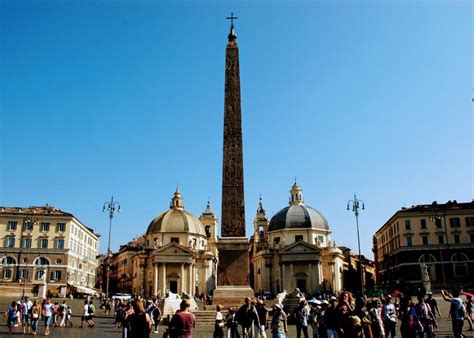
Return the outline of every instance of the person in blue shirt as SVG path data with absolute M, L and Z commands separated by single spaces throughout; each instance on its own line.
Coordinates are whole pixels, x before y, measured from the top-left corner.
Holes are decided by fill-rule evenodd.
M 445 290 L 441 291 L 444 300 L 451 303 L 450 309 L 450 313 L 452 321 L 452 328 L 454 337 L 459 338 L 464 337 L 462 331 L 463 329 L 464 319 L 466 316 L 466 310 L 462 300 L 460 297 L 460 291 L 454 288 L 452 296 Z
M 13 329 L 18 320 L 17 318 L 19 310 L 17 303 L 14 300 L 11 304 L 11 305 L 5 313 L 4 316 L 7 317 L 7 325 L 9 329 L 9 334 L 11 334 L 13 333 Z

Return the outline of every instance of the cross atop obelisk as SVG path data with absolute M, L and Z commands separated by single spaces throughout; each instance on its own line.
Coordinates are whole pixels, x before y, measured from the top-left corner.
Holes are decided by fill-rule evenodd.
M 231 12 L 231 16 L 226 18 L 226 19 L 231 20 L 231 23 L 230 32 L 228 36 L 228 40 L 230 41 L 234 41 L 237 38 L 235 34 L 234 27 L 234 20 L 238 19 L 238 17 L 235 17 L 233 13 L 234 12 Z

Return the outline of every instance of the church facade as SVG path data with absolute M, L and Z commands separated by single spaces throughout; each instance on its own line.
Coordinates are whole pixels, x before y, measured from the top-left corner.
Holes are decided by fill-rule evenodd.
M 251 259 L 251 278 L 252 286 L 256 292 L 266 292 L 277 293 L 286 290 L 290 292 L 297 288 L 306 293 L 321 293 L 329 290 L 337 292 L 343 289 L 344 254 L 330 238 L 330 230 L 328 222 L 320 212 L 306 205 L 304 201 L 302 188 L 295 182 L 290 191 L 290 197 L 289 206 L 282 209 L 273 216 L 269 222 L 261 199 L 254 222 L 254 234 L 251 239 L 250 255 Z
M 150 296 L 163 295 L 169 290 L 174 293 L 185 293 L 194 295 L 212 293 L 216 286 L 217 263 L 216 232 L 217 218 L 211 210 L 209 202 L 203 214 L 198 218 L 185 210 L 181 193 L 177 189 L 171 201 L 170 208 L 153 219 L 149 225 L 145 234 L 122 248 L 113 256 L 111 266 L 111 292 L 125 292 Z

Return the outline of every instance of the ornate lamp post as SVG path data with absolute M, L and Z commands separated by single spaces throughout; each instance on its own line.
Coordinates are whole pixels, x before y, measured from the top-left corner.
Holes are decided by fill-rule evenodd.
M 108 211 L 109 213 L 109 228 L 108 247 L 106 261 L 106 298 L 108 301 L 109 297 L 109 289 L 110 271 L 110 267 L 111 251 L 110 247 L 111 239 L 111 232 L 112 222 L 114 215 L 116 212 L 120 212 L 120 205 L 118 202 L 114 202 L 113 195 L 110 202 L 105 202 L 103 208 L 102 212 Z
M 447 235 L 445 220 L 444 216 L 441 212 L 436 201 L 435 200 L 432 204 L 432 215 L 430 216 L 430 220 L 435 223 L 435 226 L 437 226 L 438 221 L 441 226 L 442 219 L 443 220 L 444 220 L 445 231 L 446 237 L 446 245 L 448 240 Z M 446 282 L 444 265 L 443 252 L 441 245 L 441 243 L 439 243 L 439 251 L 441 263 L 442 276 L 443 280 L 443 288 L 446 289 Z
M 361 200 L 357 199 L 355 192 L 354 194 L 354 199 L 347 202 L 347 210 L 350 210 L 351 205 L 352 207 L 352 211 L 354 212 L 356 220 L 357 232 L 358 244 L 359 266 L 360 277 L 361 291 L 362 296 L 364 296 L 363 272 L 362 270 L 363 266 L 362 263 L 362 259 L 360 245 L 359 225 L 358 221 L 359 209 L 365 210 L 364 202 Z

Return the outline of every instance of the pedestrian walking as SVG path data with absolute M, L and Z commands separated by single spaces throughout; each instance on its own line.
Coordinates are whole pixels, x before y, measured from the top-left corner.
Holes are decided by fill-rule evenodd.
M 466 304 L 465 306 L 467 315 L 466 317 L 468 321 L 470 327 L 469 330 L 472 331 L 473 329 L 473 321 L 472 316 L 473 310 L 472 297 L 469 293 L 469 295 L 466 295 Z
M 297 308 L 295 308 L 293 312 L 293 316 L 295 320 L 296 330 L 297 334 L 297 338 L 301 338 L 301 332 L 303 332 L 304 338 L 308 338 L 308 323 L 309 313 L 307 308 L 307 304 L 305 300 L 301 300 Z
M 324 321 L 326 326 L 327 338 L 339 338 L 339 335 L 342 319 L 337 307 L 338 305 L 338 301 L 336 297 L 332 296 L 329 300 L 329 307 L 325 310 Z
M 215 338 L 223 338 L 224 336 L 224 324 L 225 326 L 223 315 L 221 311 L 222 310 L 222 306 L 218 304 L 217 306 L 216 304 L 215 326 L 213 336 Z
M 381 301 L 378 299 L 374 301 L 370 307 L 369 312 L 369 316 L 371 323 L 371 329 L 373 338 L 381 338 L 385 337 L 385 333 L 384 328 L 382 316 L 382 305 Z
M 44 304 L 43 303 L 42 311 L 42 315 L 44 320 L 45 330 L 44 334 L 45 336 L 50 334 L 50 330 L 49 329 L 51 325 L 53 314 L 54 316 L 53 309 L 53 303 L 52 305 L 51 300 L 48 296 Z
M 394 304 L 392 304 L 392 298 L 389 294 L 386 298 L 384 307 L 383 308 L 383 317 L 384 327 L 385 333 L 387 338 L 391 335 L 392 338 L 394 338 L 396 334 L 396 310 Z
M 21 304 L 21 311 L 22 315 L 21 319 L 23 330 L 23 334 L 26 334 L 30 332 L 31 321 L 30 320 L 30 314 L 31 308 L 33 304 L 30 300 L 29 296 L 25 296 L 24 300 Z
M 266 330 L 268 319 L 268 312 L 262 299 L 257 300 L 256 308 L 259 319 L 260 326 L 256 333 L 256 337 L 259 338 L 258 334 L 260 331 L 261 337 L 262 338 L 267 338 L 266 334 Z
M 136 300 L 132 302 L 132 306 L 134 311 L 134 314 L 130 316 L 129 320 L 130 324 L 130 333 L 129 338 L 150 338 L 150 333 L 152 326 L 152 322 L 151 318 L 144 308 L 143 304 L 140 300 Z
M 31 309 L 31 324 L 32 334 L 35 335 L 37 334 L 37 330 L 38 324 L 42 311 L 41 305 L 39 299 L 36 299 Z
M 418 295 L 418 302 L 414 307 L 417 318 L 421 325 L 417 326 L 417 334 L 419 338 L 423 338 L 426 335 L 427 338 L 433 338 L 433 327 L 436 327 L 437 325 L 434 315 L 429 305 L 425 301 L 423 295 Z
M 274 305 L 271 326 L 272 338 L 285 338 L 288 331 L 287 322 L 287 316 L 285 312 L 283 310 L 283 306 L 279 303 Z
M 168 326 L 169 330 L 169 338 L 188 338 L 192 337 L 192 331 L 196 324 L 196 320 L 194 315 L 189 310 L 191 304 L 188 299 L 183 299 L 180 305 L 180 309 L 172 317 Z
M 467 313 L 462 300 L 460 297 L 460 291 L 454 288 L 452 296 L 445 290 L 441 291 L 444 300 L 451 303 L 449 312 L 452 320 L 452 328 L 453 334 L 455 338 L 459 338 L 463 337 L 463 330 L 464 318 L 467 314 Z
M 4 314 L 4 317 L 8 318 L 7 319 L 7 325 L 9 330 L 9 334 L 13 334 L 14 328 L 17 322 L 18 312 L 18 307 L 16 301 L 13 301 L 7 310 Z
M 225 324 L 227 328 L 227 338 L 240 338 L 240 335 L 238 331 L 238 324 L 235 320 L 236 309 L 235 307 L 231 307 L 228 312 L 225 319 Z
M 158 333 L 158 328 L 161 321 L 161 312 L 157 303 L 155 305 L 152 311 L 152 317 L 154 325 L 154 333 Z
M 252 327 L 255 320 L 260 328 L 258 315 L 254 305 L 252 305 L 250 297 L 246 297 L 244 301 L 245 303 L 237 310 L 236 314 L 235 319 L 241 326 L 242 330 L 242 334 L 244 338 L 252 338 Z

